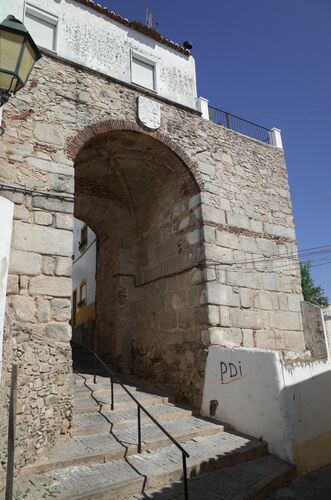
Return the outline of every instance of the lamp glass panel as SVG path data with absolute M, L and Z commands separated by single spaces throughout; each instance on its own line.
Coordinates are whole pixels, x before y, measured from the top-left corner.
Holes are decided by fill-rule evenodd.
M 13 33 L 7 31 L 1 30 L 0 26 L 0 69 L 4 69 L 15 73 L 18 60 L 23 42 L 24 42 L 24 36 Z
M 35 53 L 29 41 L 27 41 L 24 48 L 23 55 L 19 69 L 18 74 L 20 78 L 23 82 L 25 84 L 28 77 L 33 66 L 35 62 Z
M 0 90 L 6 90 L 10 92 L 16 92 L 20 87 L 21 89 L 21 84 L 13 74 L 3 73 L 0 68 Z

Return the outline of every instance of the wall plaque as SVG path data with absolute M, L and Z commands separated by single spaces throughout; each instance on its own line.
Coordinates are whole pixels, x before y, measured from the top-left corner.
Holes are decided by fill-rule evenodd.
M 139 95 L 138 100 L 138 121 L 147 128 L 152 130 L 156 130 L 160 127 L 161 123 L 161 111 L 160 104 L 148 98 Z

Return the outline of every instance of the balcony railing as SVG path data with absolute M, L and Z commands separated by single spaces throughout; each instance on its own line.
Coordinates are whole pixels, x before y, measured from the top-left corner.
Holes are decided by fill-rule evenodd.
M 217 124 L 225 127 L 242 134 L 263 142 L 266 143 L 271 144 L 271 131 L 268 129 L 255 123 L 251 122 L 225 111 L 209 106 L 209 116 L 210 120 Z

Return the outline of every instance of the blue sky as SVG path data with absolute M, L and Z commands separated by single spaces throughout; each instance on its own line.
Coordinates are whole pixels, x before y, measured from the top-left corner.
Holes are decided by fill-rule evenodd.
M 198 94 L 209 99 L 211 104 L 270 128 L 276 126 L 282 130 L 296 225 L 297 238 L 300 250 L 331 244 L 330 215 L 331 190 L 330 155 L 331 105 L 331 59 L 330 55 L 331 39 L 331 0 L 145 0 L 98 0 L 101 4 L 131 19 L 145 21 L 145 5 L 150 8 L 162 34 L 175 41 L 191 40 L 197 67 Z M 331 300 L 331 264 L 312 269 L 316 283 L 322 286 Z

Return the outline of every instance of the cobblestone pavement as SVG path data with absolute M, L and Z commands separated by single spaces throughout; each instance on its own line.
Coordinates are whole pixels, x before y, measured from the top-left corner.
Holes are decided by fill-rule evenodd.
M 288 486 L 279 490 L 268 498 L 270 500 L 302 499 L 309 500 L 331 500 L 331 465 L 329 465 L 295 480 Z

